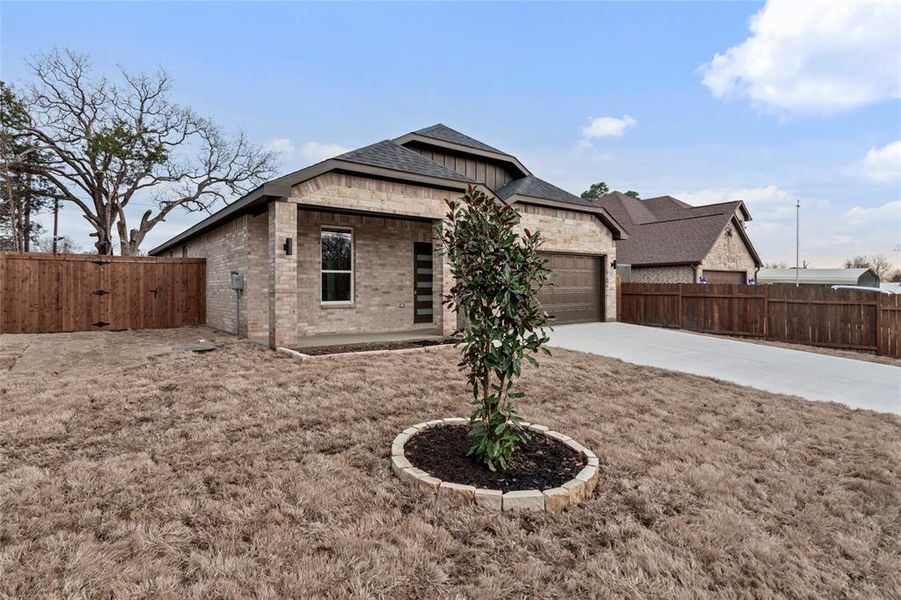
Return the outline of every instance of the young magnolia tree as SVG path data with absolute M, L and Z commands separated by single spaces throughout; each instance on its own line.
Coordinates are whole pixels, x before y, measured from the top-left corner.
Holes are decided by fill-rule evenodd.
M 549 272 L 539 252 L 542 241 L 538 233 L 525 230 L 521 236 L 513 230 L 520 217 L 513 208 L 471 187 L 461 198 L 447 202 L 449 210 L 443 225 L 443 246 L 456 282 L 444 300 L 445 304 L 465 314 L 469 321 L 461 346 L 460 370 L 466 373 L 475 408 L 470 418 L 472 445 L 469 453 L 492 469 L 505 469 L 517 445 L 528 437 L 515 407 L 515 401 L 524 396 L 524 392 L 514 390 L 514 382 L 519 377 L 523 360 L 538 365 L 533 355 L 541 351 L 550 354 L 544 345 L 549 339 L 545 331 L 547 316 L 538 299 L 538 292 L 548 279 Z

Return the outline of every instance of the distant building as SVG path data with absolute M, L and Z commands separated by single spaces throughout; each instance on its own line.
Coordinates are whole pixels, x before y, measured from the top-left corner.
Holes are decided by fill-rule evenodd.
M 757 274 L 757 284 L 795 284 L 797 275 L 797 282 L 801 285 L 818 285 L 822 286 L 845 285 L 868 287 L 879 287 L 880 281 L 875 272 L 868 268 L 847 268 L 819 269 L 815 268 L 797 269 L 769 269 L 761 268 Z
M 639 283 L 720 283 L 745 284 L 754 278 L 761 262 L 747 234 L 744 223 L 751 220 L 749 213 L 741 200 L 701 206 L 692 206 L 671 196 L 664 196 L 642 200 L 617 192 L 612 192 L 596 200 L 597 206 L 606 209 L 628 233 L 616 242 L 618 272 L 623 281 Z

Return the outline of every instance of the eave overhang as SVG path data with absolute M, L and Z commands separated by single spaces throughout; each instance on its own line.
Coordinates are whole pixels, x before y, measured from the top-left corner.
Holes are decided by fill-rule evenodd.
M 613 233 L 613 240 L 619 240 L 628 239 L 628 235 L 625 230 L 605 208 L 596 206 L 588 206 L 529 196 L 515 194 L 507 199 L 507 204 L 521 203 L 572 211 L 593 214 Z

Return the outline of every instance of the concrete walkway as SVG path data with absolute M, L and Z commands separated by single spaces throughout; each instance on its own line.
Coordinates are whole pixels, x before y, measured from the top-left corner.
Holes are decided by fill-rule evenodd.
M 593 323 L 589 324 L 557 326 L 552 334 L 549 345 L 613 357 L 629 362 L 716 378 L 777 393 L 795 395 L 808 399 L 840 402 L 850 407 L 901 414 L 901 368 L 894 366 L 744 342 L 738 340 L 621 323 Z

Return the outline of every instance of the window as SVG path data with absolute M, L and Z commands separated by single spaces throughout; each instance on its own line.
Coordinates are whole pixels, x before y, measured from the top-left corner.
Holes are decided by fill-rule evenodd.
M 321 303 L 326 304 L 349 304 L 353 302 L 353 239 L 352 230 L 341 228 L 323 228 L 321 232 Z

